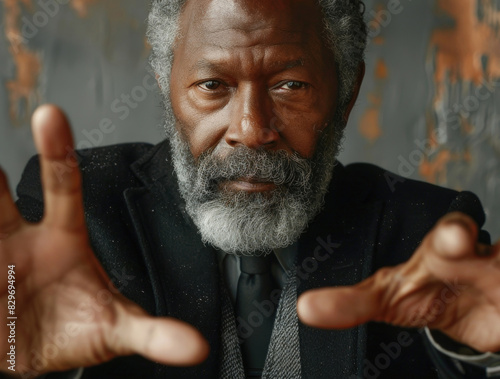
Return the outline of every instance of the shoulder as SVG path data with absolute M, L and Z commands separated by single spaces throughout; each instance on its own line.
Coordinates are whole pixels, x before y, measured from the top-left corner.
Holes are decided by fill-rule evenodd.
M 479 198 L 470 191 L 457 191 L 421 181 L 406 178 L 377 166 L 365 163 L 356 163 L 345 166 L 347 179 L 356 186 L 362 186 L 367 192 L 365 201 L 385 202 L 391 208 L 408 209 L 417 208 L 427 213 L 438 217 L 449 212 L 460 211 L 469 215 L 481 226 L 485 223 L 485 214 Z
M 114 187 L 131 186 L 136 180 L 135 176 L 131 167 L 133 164 L 154 149 L 154 145 L 143 143 L 129 143 L 127 144 L 121 144 L 86 150 L 77 150 L 77 155 L 79 163 L 79 167 L 82 173 L 84 188 L 91 184 L 99 183 L 103 185 L 112 183 Z
M 100 175 L 108 171 L 119 172 L 128 172 L 130 165 L 139 159 L 155 146 L 147 143 L 127 143 L 95 148 L 79 150 L 72 152 L 68 152 L 65 162 L 62 162 L 53 166 L 57 175 L 62 177 L 63 175 L 76 167 L 75 161 L 77 161 L 80 169 L 84 175 Z M 22 190 L 40 178 L 39 156 L 35 154 L 28 162 L 24 171 L 18 188 Z M 106 177 L 101 177 L 101 179 L 106 179 Z
M 125 187 L 134 185 L 137 180 L 131 169 L 131 165 L 156 147 L 146 143 L 127 143 L 69 152 L 65 161 L 53 165 L 56 175 L 62 179 L 69 171 L 77 169 L 76 161 L 83 177 L 83 193 L 102 193 L 106 188 L 108 193 L 122 192 Z M 43 195 L 41 183 L 39 156 L 37 155 L 30 159 L 23 172 L 21 180 L 17 187 L 18 203 L 19 208 L 28 220 L 37 221 L 43 212 Z
M 422 239 L 432 228 L 441 217 L 448 213 L 457 211 L 466 214 L 476 221 L 480 229 L 484 225 L 486 217 L 479 198 L 473 193 L 466 191 L 457 191 L 420 181 L 405 178 L 379 167 L 369 164 L 357 163 L 349 165 L 344 168 L 344 185 L 349 191 L 358 193 L 356 203 L 367 204 L 378 204 L 380 209 L 377 237 L 379 247 L 384 247 L 374 256 L 375 267 L 398 264 L 407 259 L 420 243 Z M 489 243 L 489 236 L 487 232 L 480 231 L 480 240 L 485 243 Z
M 371 200 L 384 200 L 382 201 L 413 199 L 429 200 L 450 199 L 456 196 L 458 192 L 453 190 L 428 183 L 403 177 L 399 175 L 375 165 L 366 163 L 354 163 L 346 166 L 345 170 L 349 180 L 360 184 L 370 189 L 368 195 Z

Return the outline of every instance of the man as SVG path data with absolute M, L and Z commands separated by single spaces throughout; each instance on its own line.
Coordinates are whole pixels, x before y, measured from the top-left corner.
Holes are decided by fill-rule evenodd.
M 13 203 L 3 175 L 0 185 L 0 262 L 2 268 L 2 316 L 7 317 L 7 300 L 15 301 L 13 327 L 3 323 L 2 336 L 15 334 L 15 345 L 2 338 L 2 352 L 10 357 L 0 365 L 4 372 L 32 377 L 43 373 L 74 370 L 48 377 L 122 378 L 215 377 L 432 377 L 492 373 L 497 359 L 492 353 L 461 355 L 466 345 L 483 352 L 500 351 L 500 245 L 489 246 L 487 234 L 479 230 L 485 218 L 477 197 L 402 179 L 395 192 L 389 191 L 384 170 L 365 165 L 342 166 L 335 162 L 343 132 L 364 76 L 363 53 L 366 35 L 360 1 L 277 0 L 273 1 L 225 0 L 154 1 L 151 9 L 149 35 L 154 52 L 152 62 L 165 100 L 168 141 L 158 145 L 130 144 L 72 153 L 68 122 L 55 106 L 42 106 L 33 116 L 33 130 L 40 157 L 30 162 L 21 181 L 17 206 Z M 313 329 L 298 321 L 296 307 L 303 323 L 329 330 Z

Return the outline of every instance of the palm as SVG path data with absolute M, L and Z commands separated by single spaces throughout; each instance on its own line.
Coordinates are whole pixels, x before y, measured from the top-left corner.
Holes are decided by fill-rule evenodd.
M 17 370 L 39 373 L 98 364 L 116 356 L 138 353 L 155 360 L 168 364 L 196 364 L 206 356 L 207 346 L 201 336 L 190 327 L 178 321 L 163 319 L 153 319 L 137 306 L 118 293 L 95 257 L 89 245 L 85 223 L 80 188 L 80 172 L 75 168 L 62 178 L 57 177 L 51 165 L 66 158 L 61 152 L 73 144 L 65 117 L 52 107 L 45 107 L 45 115 L 34 129 L 37 146 L 41 154 L 42 183 L 44 188 L 45 214 L 41 224 L 30 225 L 21 218 L 8 192 L 4 175 L 0 181 L 0 265 L 2 269 L 0 291 L 2 302 L 0 317 L 5 320 L 7 316 L 8 290 L 7 270 L 8 265 L 15 265 L 15 272 L 16 360 Z M 0 352 L 5 356 L 12 345 L 2 338 Z M 3 323 L 1 335 L 8 335 L 10 329 Z M 9 364 L 3 360 L 0 369 L 6 370 Z
M 499 307 L 492 304 L 492 301 L 496 301 L 496 304 L 500 304 L 500 296 L 496 296 L 496 300 L 490 297 L 478 299 L 472 294 L 464 295 L 464 299 L 456 307 L 457 318 L 448 326 L 442 328 L 442 331 L 467 345 L 472 346 L 481 351 L 488 352 L 486 351 L 495 352 L 500 350 L 500 311 Z
M 52 368 L 62 369 L 95 363 L 96 358 L 104 360 L 105 356 L 102 352 L 103 344 L 98 342 L 105 339 L 106 323 L 112 324 L 113 308 L 115 304 L 110 301 L 111 291 L 107 290 L 108 295 L 106 303 L 97 301 L 97 294 L 102 294 L 106 286 L 106 278 L 99 274 L 99 266 L 94 262 L 84 232 L 72 233 L 62 230 L 48 230 L 43 226 L 32 226 L 24 225 L 20 231 L 5 241 L 3 248 L 7 251 L 13 251 L 22 246 L 24 258 L 16 266 L 16 313 L 22 322 L 23 328 L 17 328 L 17 358 L 20 365 L 33 366 L 30 361 L 32 352 L 37 352 L 43 361 L 44 353 L 49 357 L 57 353 L 57 364 Z M 53 341 L 56 336 L 61 340 L 58 347 Z

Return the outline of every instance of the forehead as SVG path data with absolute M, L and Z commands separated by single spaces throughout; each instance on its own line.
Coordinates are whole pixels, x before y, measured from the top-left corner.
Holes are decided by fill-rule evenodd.
M 191 54 L 200 55 L 212 52 L 219 55 L 230 54 L 239 49 L 251 49 L 256 52 L 259 48 L 278 48 L 281 56 L 276 58 L 286 60 L 299 56 L 314 56 L 319 60 L 325 52 L 321 39 L 322 25 L 321 11 L 316 0 L 189 0 L 182 13 L 180 21 L 180 38 L 177 48 Z
M 249 32 L 266 28 L 274 28 L 280 30 L 294 32 L 305 32 L 315 28 L 321 20 L 321 12 L 319 6 L 315 0 L 189 0 L 182 13 L 182 21 L 189 21 L 183 26 L 190 26 L 192 33 L 201 30 L 212 33 L 222 32 L 229 29 L 234 29 Z

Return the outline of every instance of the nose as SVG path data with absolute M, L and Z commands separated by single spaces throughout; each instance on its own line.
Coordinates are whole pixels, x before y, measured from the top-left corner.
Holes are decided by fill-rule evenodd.
M 280 138 L 279 132 L 273 127 L 271 107 L 269 98 L 266 90 L 259 91 L 259 89 L 249 86 L 239 88 L 232 102 L 231 122 L 225 134 L 225 142 L 232 147 L 243 145 L 249 148 L 255 149 L 264 148 L 275 148 Z

